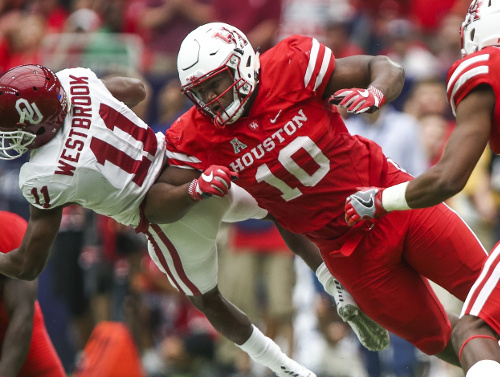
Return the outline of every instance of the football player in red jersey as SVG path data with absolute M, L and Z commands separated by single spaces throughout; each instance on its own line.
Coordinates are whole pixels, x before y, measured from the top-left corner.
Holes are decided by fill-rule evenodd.
M 41 310 L 37 298 L 38 286 L 36 281 L 27 281 L 12 279 L 0 274 L 0 376 L 5 377 L 65 377 L 66 373 L 48 335 Z M 7 253 L 19 246 L 26 230 L 27 222 L 16 214 L 0 210 L 0 252 Z
M 178 71 L 184 92 L 196 105 L 179 118 L 167 132 L 167 153 L 170 165 L 159 179 L 170 187 L 179 204 L 191 195 L 191 207 L 201 203 L 208 192 L 203 188 L 217 185 L 218 169 L 227 169 L 238 174 L 238 184 L 244 188 L 288 231 L 303 234 L 318 246 L 329 269 L 351 293 L 368 315 L 389 330 L 412 343 L 422 351 L 458 365 L 459 360 L 450 342 L 452 327 L 459 318 L 447 314 L 430 287 L 426 278 L 433 280 L 463 301 L 477 277 L 486 258 L 486 252 L 470 229 L 456 214 L 443 204 L 416 212 L 395 212 L 376 222 L 350 227 L 345 221 L 344 204 L 347 197 L 362 187 L 372 186 L 385 187 L 408 181 L 413 178 L 384 156 L 379 146 L 367 139 L 349 134 L 336 108 L 327 99 L 354 113 L 375 111 L 400 93 L 404 79 L 402 67 L 383 56 L 358 56 L 336 59 L 331 50 L 314 39 L 297 35 L 285 39 L 260 56 L 256 54 L 243 33 L 230 25 L 212 22 L 196 29 L 183 40 L 178 57 Z M 225 195 L 213 188 L 208 194 Z
M 411 181 L 385 188 L 377 187 L 368 188 L 351 195 L 346 202 L 346 220 L 352 225 L 386 215 L 390 212 L 433 206 L 449 198 L 462 190 L 481 155 L 489 143 L 494 153 L 500 153 L 500 103 L 496 100 L 500 96 L 500 3 L 496 1 L 486 1 L 474 0 L 470 5 L 461 29 L 462 45 L 462 59 L 454 63 L 448 72 L 447 97 L 456 118 L 456 126 L 451 134 L 443 154 L 439 162 L 427 171 Z M 460 320 L 452 332 L 452 339 L 454 346 L 460 357 L 461 364 L 468 377 L 500 375 L 500 350 L 498 342 L 500 338 L 500 306 L 498 300 L 500 296 L 500 243 L 491 252 L 479 278 L 470 291 L 462 311 Z

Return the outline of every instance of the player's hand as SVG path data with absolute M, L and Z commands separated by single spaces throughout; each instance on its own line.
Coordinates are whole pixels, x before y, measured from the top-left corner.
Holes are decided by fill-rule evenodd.
M 338 91 L 330 98 L 329 102 L 341 107 L 347 107 L 347 112 L 356 114 L 365 113 L 372 113 L 380 108 L 385 102 L 385 95 L 379 90 L 371 85 L 366 89 L 359 88 L 343 89 Z
M 212 165 L 201 174 L 200 178 L 192 180 L 188 190 L 191 197 L 196 201 L 208 198 L 214 195 L 220 197 L 226 196 L 231 186 L 231 181 L 238 178 L 238 174 L 223 166 Z
M 373 187 L 366 187 L 349 196 L 346 200 L 345 207 L 345 220 L 349 226 L 353 226 L 363 220 L 368 220 L 382 217 L 389 212 L 382 206 L 382 193 L 384 189 Z

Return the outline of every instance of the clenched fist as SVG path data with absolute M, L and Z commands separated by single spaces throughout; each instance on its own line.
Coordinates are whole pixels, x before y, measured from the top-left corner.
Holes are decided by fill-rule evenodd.
M 381 217 L 388 213 L 384 208 L 382 204 L 382 193 L 384 189 L 373 187 L 360 188 L 361 189 L 347 198 L 345 205 L 345 220 L 349 226 L 353 226 L 363 220 L 368 220 Z
M 212 165 L 201 174 L 200 178 L 192 180 L 188 190 L 189 194 L 196 202 L 210 197 L 213 195 L 221 197 L 225 196 L 228 192 L 231 185 L 231 181 L 238 178 L 238 174 L 229 170 L 227 167 L 215 165 Z
M 371 113 L 379 109 L 385 102 L 385 96 L 380 90 L 370 85 L 367 89 L 355 88 L 347 89 L 343 89 L 336 92 L 334 94 L 329 101 L 334 104 L 341 107 L 347 107 L 347 112 L 356 114 L 365 113 Z

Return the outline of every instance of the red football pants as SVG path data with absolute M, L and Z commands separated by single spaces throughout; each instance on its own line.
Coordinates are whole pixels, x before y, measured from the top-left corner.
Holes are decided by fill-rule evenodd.
M 407 211 L 395 211 L 378 220 L 370 230 L 366 230 L 351 256 L 345 256 L 337 251 L 321 250 L 324 260 L 333 275 L 340 281 L 356 300 L 363 311 L 382 326 L 402 338 L 412 343 L 424 353 L 431 355 L 441 352 L 449 341 L 451 333 L 451 325 L 444 309 L 426 279 L 430 279 L 463 301 L 476 280 L 487 257 L 486 251 L 471 230 L 456 213 L 443 204 L 434 207 Z M 399 178 L 399 174 L 394 171 L 388 177 Z M 388 178 L 388 185 L 392 184 Z

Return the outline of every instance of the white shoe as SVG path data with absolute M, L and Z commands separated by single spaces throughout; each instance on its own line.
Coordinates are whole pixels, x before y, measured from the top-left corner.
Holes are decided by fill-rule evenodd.
M 292 359 L 287 359 L 281 366 L 281 371 L 275 372 L 277 376 L 282 377 L 317 377 L 316 374 L 310 371 Z
M 354 299 L 338 280 L 334 279 L 333 280 L 335 287 L 335 292 L 334 296 L 337 307 L 337 312 L 344 322 L 347 322 L 351 327 L 364 347 L 371 351 L 380 351 L 388 347 L 389 343 L 389 335 L 388 331 L 367 316 L 359 307 Z

